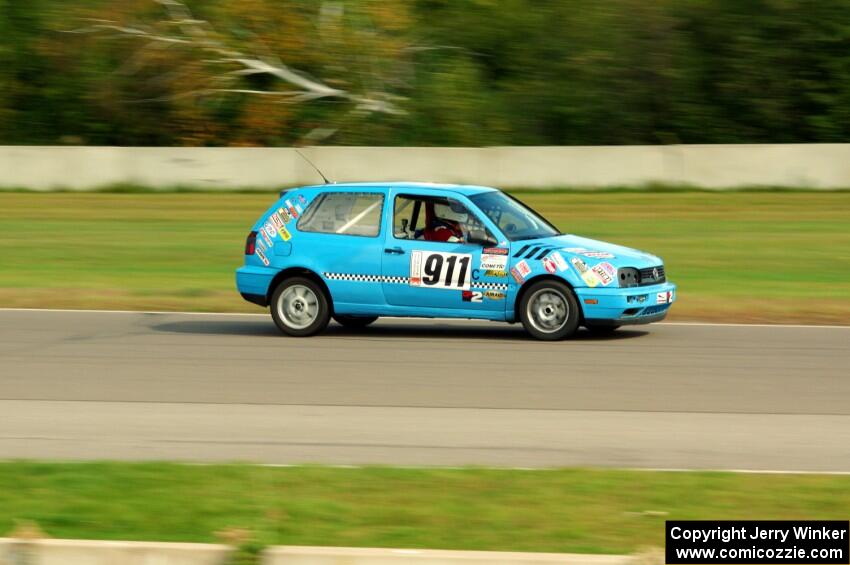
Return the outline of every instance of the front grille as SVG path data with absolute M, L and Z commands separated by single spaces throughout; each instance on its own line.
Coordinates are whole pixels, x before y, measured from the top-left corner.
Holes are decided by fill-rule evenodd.
M 640 316 L 650 316 L 658 314 L 668 309 L 670 304 L 663 304 L 665 305 L 650 306 L 645 308 L 640 314 Z
M 656 267 L 652 267 L 640 270 L 640 274 L 639 285 L 642 286 L 654 285 L 666 282 L 666 276 L 664 266 L 662 265 Z M 657 270 L 657 278 L 655 272 L 656 268 Z

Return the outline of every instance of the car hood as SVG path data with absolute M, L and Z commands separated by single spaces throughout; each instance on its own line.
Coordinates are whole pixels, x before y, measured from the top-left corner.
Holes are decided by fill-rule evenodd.
M 623 267 L 632 267 L 640 269 L 662 265 L 662 260 L 658 257 L 642 251 L 601 241 L 569 234 L 551 237 L 516 241 L 512 242 L 512 255 L 517 258 L 536 258 L 547 249 L 560 252 L 563 256 L 577 256 L 586 260 L 603 260 L 618 268 Z M 604 254 L 612 255 L 614 257 L 600 256 Z M 535 246 L 540 250 L 534 251 Z

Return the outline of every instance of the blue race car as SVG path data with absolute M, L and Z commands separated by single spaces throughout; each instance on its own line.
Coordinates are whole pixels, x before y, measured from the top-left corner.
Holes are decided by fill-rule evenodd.
M 662 261 L 654 255 L 561 232 L 518 199 L 489 187 L 408 183 L 358 183 L 318 185 L 283 191 L 278 201 L 258 220 L 246 240 L 245 265 L 236 271 L 237 287 L 243 298 L 262 307 L 269 306 L 274 323 L 287 335 L 308 336 L 322 331 L 332 318 L 346 327 L 364 327 L 380 317 L 466 318 L 521 323 L 530 335 L 543 340 L 557 340 L 572 336 L 580 325 L 603 334 L 625 324 L 647 324 L 664 318 L 675 297 L 675 285 L 667 281 Z

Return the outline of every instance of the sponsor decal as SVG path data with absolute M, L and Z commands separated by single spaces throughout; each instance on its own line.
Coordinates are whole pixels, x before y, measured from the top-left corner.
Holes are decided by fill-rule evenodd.
M 292 219 L 290 215 L 286 209 L 281 207 L 278 211 L 278 214 L 285 225 L 287 223 Z
M 591 270 L 581 274 L 581 277 L 585 283 L 588 287 L 593 288 L 599 284 L 599 280 L 595 274 Z
M 269 238 L 273 240 L 277 234 L 277 229 L 272 221 L 268 221 L 264 226 L 264 230 Z
M 265 266 L 269 266 L 270 262 L 266 255 L 258 248 L 254 251 L 258 257 L 263 263 Z
M 472 281 L 478 281 L 483 278 L 489 277 L 490 278 L 505 278 L 509 275 L 506 271 L 502 270 L 490 270 L 482 271 L 478 269 L 474 269 L 472 272 Z
M 298 214 L 303 214 L 303 208 L 299 205 L 301 204 L 296 203 L 295 206 L 296 211 L 297 209 Z
M 608 252 L 596 251 L 587 251 L 582 253 L 585 257 L 600 259 L 611 259 L 616 257 L 614 255 Z
M 616 269 L 608 262 L 598 264 L 592 268 L 592 272 L 598 277 L 599 281 L 603 286 L 607 286 L 616 279 Z
M 266 243 L 268 247 L 272 246 L 272 240 L 267 233 L 265 225 L 260 227 L 259 232 L 262 236 Z
M 411 253 L 411 260 L 410 271 L 409 284 L 412 286 L 421 286 L 421 276 L 414 273 L 421 273 L 421 260 L 422 256 L 421 253 Z
M 555 262 L 548 256 L 541 260 L 545 270 L 550 274 L 554 274 L 557 270 L 557 266 Z
M 577 271 L 581 274 L 583 274 L 589 270 L 586 264 L 582 259 L 575 257 L 576 258 L 571 258 L 570 262 L 571 262 Z
M 289 200 L 287 200 L 284 202 L 292 217 L 296 219 L 300 216 L 298 212 Z
M 611 259 L 616 257 L 612 254 L 608 252 L 590 250 L 585 248 L 579 247 L 577 248 L 564 248 L 564 251 L 575 254 L 579 254 L 589 258 L 602 259 Z
M 548 256 L 554 262 L 557 267 L 559 271 L 565 271 L 569 269 L 569 267 L 567 263 L 559 252 L 555 251 Z
M 462 290 L 462 300 L 465 302 L 470 302 L 479 303 L 483 302 L 483 293 L 478 291 Z
M 292 238 L 290 233 L 285 226 L 281 225 L 278 229 L 280 234 L 283 241 L 288 241 Z
M 524 279 L 517 269 L 514 267 L 515 268 L 511 268 L 510 272 L 517 284 L 523 284 L 521 283 L 525 280 Z
M 656 298 L 656 304 L 673 304 L 673 291 L 667 291 L 665 292 L 661 292 L 657 293 Z
M 582 279 L 589 287 L 593 288 L 599 284 L 599 280 L 596 274 L 589 269 L 584 261 L 577 257 L 573 257 L 570 261 L 579 273 Z
M 414 251 L 411 253 L 410 272 L 409 277 L 411 286 L 419 286 L 427 288 L 444 289 L 454 289 L 469 290 L 472 272 L 471 266 L 472 254 L 464 254 L 423 251 Z
M 484 292 L 484 297 L 494 300 L 502 300 L 506 298 L 506 294 L 504 292 L 493 290 L 489 290 Z
M 262 239 L 257 239 L 256 241 L 255 239 L 256 248 L 261 250 L 261 251 L 265 252 L 267 248 L 266 244 L 264 243 Z
M 304 196 L 299 194 L 298 197 L 299 200 L 301 204 L 305 204 L 306 206 L 306 202 L 307 202 Z
M 515 265 L 515 268 L 520 275 L 521 275 L 523 279 L 528 276 L 531 272 L 531 268 L 525 260 L 522 260 Z
M 495 248 L 487 248 L 482 251 L 480 266 L 480 270 L 499 270 L 504 271 L 507 267 L 508 256 L 507 253 L 507 249 Z
M 280 216 L 276 213 L 274 213 L 269 217 L 272 221 L 275 228 L 279 228 L 283 225 L 283 221 Z

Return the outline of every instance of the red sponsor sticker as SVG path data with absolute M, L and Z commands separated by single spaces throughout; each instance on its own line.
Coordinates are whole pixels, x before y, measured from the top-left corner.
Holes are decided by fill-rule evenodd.
M 511 269 L 511 273 L 515 281 L 519 284 L 521 284 L 524 280 L 524 278 L 515 267 Z
M 482 250 L 482 254 L 497 255 L 508 255 L 508 249 L 502 248 L 485 248 Z

